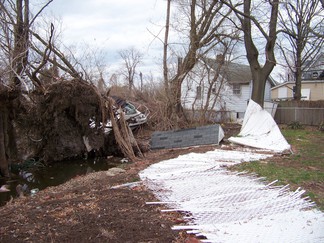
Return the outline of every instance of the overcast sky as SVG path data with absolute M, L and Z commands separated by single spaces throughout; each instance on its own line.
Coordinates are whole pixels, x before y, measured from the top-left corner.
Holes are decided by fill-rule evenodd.
M 109 66 L 116 66 L 119 57 L 117 52 L 121 49 L 125 49 L 133 46 L 145 54 L 145 59 L 143 65 L 152 66 L 152 62 L 162 57 L 162 44 L 149 32 L 157 33 L 162 29 L 165 21 L 165 15 L 166 1 L 160 0 L 67 0 L 55 0 L 47 7 L 46 12 L 58 17 L 62 20 L 63 40 L 66 45 L 81 43 L 87 43 L 102 47 L 108 55 L 107 59 Z
M 68 46 L 74 44 L 87 44 L 96 48 L 102 49 L 106 55 L 105 56 L 110 72 L 121 67 L 121 60 L 118 54 L 118 50 L 134 47 L 144 54 L 143 64 L 139 65 L 137 70 L 147 74 L 151 71 L 156 75 L 161 76 L 162 43 L 151 34 L 159 34 L 163 40 L 166 9 L 166 0 L 54 0 L 47 8 L 44 13 L 53 15 L 61 19 L 62 23 L 63 37 L 63 43 Z

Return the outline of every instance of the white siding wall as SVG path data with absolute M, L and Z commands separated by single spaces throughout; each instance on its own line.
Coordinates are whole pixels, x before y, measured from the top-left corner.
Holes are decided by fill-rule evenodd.
M 191 109 L 191 106 L 195 99 L 196 95 L 196 87 L 198 85 L 194 85 L 192 83 L 186 83 L 186 81 L 184 81 L 184 84 L 182 86 L 182 95 L 181 100 L 182 104 L 185 109 Z M 195 86 L 194 90 L 193 88 Z
M 197 94 L 197 87 L 201 85 L 202 87 L 202 98 L 204 97 L 204 90 L 203 83 L 206 81 L 201 81 L 203 78 L 200 77 L 194 73 L 191 73 L 184 81 L 181 87 L 182 91 L 181 97 L 181 101 L 184 108 L 188 109 L 192 109 L 192 105 L 195 101 Z M 195 108 L 196 108 L 200 107 L 202 103 L 202 99 L 197 101 L 196 100 L 196 104 Z
M 207 72 L 205 68 L 202 64 L 198 63 L 196 67 L 184 81 L 182 85 L 182 92 L 181 101 L 184 108 L 188 109 L 192 109 L 192 106 L 195 101 L 194 108 L 197 109 L 201 109 L 205 105 L 207 96 L 208 88 L 208 83 Z M 200 84 L 201 88 L 201 99 L 196 99 L 197 95 L 197 88 Z M 216 96 L 212 96 L 211 99 L 212 99 Z
M 238 113 L 244 113 L 247 107 L 248 100 L 251 98 L 252 88 L 252 82 L 249 84 L 241 84 L 241 94 L 233 94 L 232 85 L 225 83 L 221 93 L 215 109 L 219 110 L 221 106 L 226 108 L 226 110 L 231 111 Z M 202 85 L 202 96 L 200 100 L 196 100 L 195 107 L 193 108 L 198 109 L 202 108 L 205 103 L 207 92 L 208 85 L 207 78 L 203 79 L 201 74 L 197 73 L 192 75 L 184 81 L 182 85 L 182 94 L 181 101 L 184 108 L 188 109 L 192 109 L 192 105 L 195 101 L 197 93 L 197 86 Z M 265 92 L 265 101 L 271 100 L 271 93 L 270 84 L 271 83 L 267 82 Z
M 202 91 L 201 99 L 196 99 L 197 95 L 197 86 L 199 86 L 199 83 L 193 82 L 186 80 L 182 86 L 182 96 L 181 101 L 184 108 L 188 109 L 192 109 L 192 105 L 195 101 L 194 109 L 201 109 L 205 105 L 207 97 L 208 89 L 208 87 L 203 83 L 201 86 L 201 93 Z M 212 94 L 210 103 L 209 108 L 211 108 L 215 95 Z M 219 106 L 215 107 L 217 109 L 218 107 Z
M 231 111 L 240 112 L 245 112 L 247 106 L 247 102 L 250 98 L 251 95 L 250 90 L 250 86 L 248 85 L 241 85 L 241 94 L 233 94 L 233 93 L 232 89 L 229 89 L 227 93 L 224 97 L 225 103 L 226 101 L 226 106 L 227 110 Z

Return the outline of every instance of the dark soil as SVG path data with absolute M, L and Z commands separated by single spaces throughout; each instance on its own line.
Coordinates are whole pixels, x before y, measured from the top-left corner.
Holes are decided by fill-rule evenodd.
M 139 182 L 138 172 L 157 162 L 191 152 L 206 152 L 214 149 L 218 146 L 202 146 L 189 148 L 151 151 L 145 153 L 145 157 L 134 162 L 121 165 L 125 172 L 114 176 L 108 176 L 106 171 L 96 172 L 74 178 L 66 183 L 59 186 L 48 188 L 37 193 L 36 195 L 15 199 L 0 208 L 1 219 L 0 224 L 0 242 L 94 242 L 137 242 L 147 243 L 162 242 L 187 243 L 200 242 L 197 238 L 182 231 L 175 231 L 171 229 L 172 226 L 186 223 L 180 213 L 161 213 L 161 206 L 145 204 L 157 200 L 145 186 L 139 183 L 134 187 L 121 186 L 116 189 L 111 187 L 131 182 Z M 227 126 L 223 127 L 226 135 L 225 139 L 238 132 L 241 126 L 235 125 Z M 147 141 L 150 136 L 150 132 L 138 138 L 139 141 Z M 284 158 L 276 157 L 278 164 Z M 313 187 L 316 185 L 308 185 Z
M 141 183 L 135 187 L 121 187 L 115 190 L 110 187 L 129 182 L 139 181 L 138 172 L 155 162 L 175 157 L 181 154 L 192 152 L 203 152 L 214 149 L 216 146 L 203 146 L 194 148 L 152 151 L 145 154 L 145 158 L 123 166 L 126 172 L 112 177 L 107 175 L 105 171 L 92 173 L 75 178 L 60 186 L 47 188 L 33 196 L 15 199 L 0 208 L 2 219 L 0 223 L 0 242 L 124 242 L 199 242 L 196 238 L 180 231 L 173 231 L 170 227 L 184 222 L 181 215 L 177 213 L 161 213 L 159 207 L 155 205 L 147 205 L 146 202 L 157 201 L 154 197 Z

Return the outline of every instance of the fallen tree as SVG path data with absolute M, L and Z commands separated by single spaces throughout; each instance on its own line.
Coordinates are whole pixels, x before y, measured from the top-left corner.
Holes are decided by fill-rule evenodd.
M 12 100 L 16 99 L 17 95 L 17 92 L 9 87 L 4 85 L 0 83 L 0 171 L 2 175 L 8 177 L 9 175 L 8 162 L 8 158 L 13 156 L 15 148 L 15 143 L 13 142 L 14 138 L 14 131 L 11 122 L 12 110 L 11 108 Z
M 116 155 L 122 155 L 132 160 L 136 159 L 136 154 L 141 155 L 132 133 L 122 115 L 117 117 L 115 114 L 117 107 L 113 99 L 108 96 L 100 94 L 95 86 L 86 82 L 81 80 L 74 79 L 70 81 L 62 81 L 53 83 L 47 87 L 44 93 L 35 91 L 31 93 L 20 95 L 14 98 L 20 101 L 15 103 L 10 102 L 5 94 L 8 94 L 8 90 L 0 92 L 0 96 L 2 100 L 6 99 L 8 102 L 1 102 L 0 121 L 0 130 L 4 135 L 0 141 L 1 155 L 1 170 L 2 174 L 8 176 L 8 160 L 13 163 L 31 158 L 35 158 L 46 163 L 74 158 L 82 158 L 87 157 L 89 153 L 99 156 Z M 13 159 L 6 151 L 10 150 L 8 135 L 11 126 L 17 135 L 15 140 L 18 150 L 17 158 Z M 104 126 L 109 118 L 112 121 L 113 129 L 110 133 L 105 133 Z M 11 120 L 8 117 L 9 106 L 14 104 L 19 104 L 19 106 L 11 107 L 14 115 Z M 90 126 L 90 122 L 94 122 L 95 126 Z
M 113 116 L 116 107 L 112 100 L 98 91 L 97 87 L 92 84 L 93 80 L 83 77 L 88 77 L 87 72 L 78 61 L 71 62 L 71 57 L 57 48 L 54 42 L 56 38 L 54 24 L 50 24 L 47 37 L 42 37 L 33 25 L 37 17 L 53 0 L 47 0 L 35 15 L 31 14 L 28 1 L 16 0 L 18 1 L 0 1 L 0 30 L 4 38 L 0 38 L 0 53 L 1 57 L 0 66 L 0 167 L 2 175 L 9 176 L 9 164 L 22 161 L 32 157 L 44 162 L 59 161 L 71 158 L 85 157 L 90 153 L 98 155 L 121 154 L 131 159 L 135 158 L 134 148 L 138 150 L 136 143 L 121 116 Z M 115 120 L 113 130 L 108 134 L 104 132 L 104 126 L 108 119 Z M 33 15 L 33 20 L 28 18 Z M 89 125 L 94 122 L 94 126 Z

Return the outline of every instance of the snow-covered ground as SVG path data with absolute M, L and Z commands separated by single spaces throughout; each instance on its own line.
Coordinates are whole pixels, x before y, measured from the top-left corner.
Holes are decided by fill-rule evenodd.
M 150 203 L 165 204 L 165 211 L 182 211 L 189 222 L 185 225 L 177 225 L 172 228 L 176 230 L 184 229 L 191 233 L 206 236 L 205 242 L 324 242 L 324 214 L 320 211 L 312 208 L 313 203 L 302 197 L 304 190 L 290 191 L 288 187 L 277 187 L 270 184 L 266 185 L 260 178 L 227 171 L 226 166 L 245 161 L 251 161 L 265 159 L 272 154 L 248 151 L 237 151 L 217 149 L 203 154 L 192 153 L 152 165 L 140 173 L 140 177 L 155 194 L 160 202 L 147 202 Z

